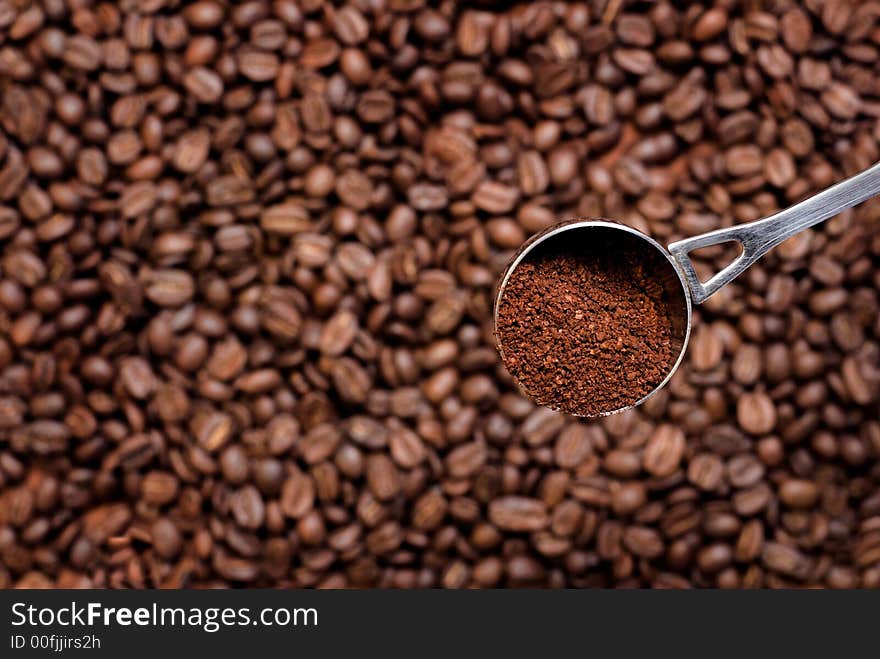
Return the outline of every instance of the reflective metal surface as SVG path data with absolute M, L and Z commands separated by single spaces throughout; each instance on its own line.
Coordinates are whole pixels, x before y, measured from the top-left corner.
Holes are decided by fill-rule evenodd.
M 694 303 L 701 303 L 743 272 L 755 261 L 788 238 L 849 208 L 880 194 L 880 162 L 870 168 L 772 216 L 753 222 L 710 232 L 694 237 L 671 243 L 668 248 L 683 272 Z M 742 252 L 732 263 L 704 283 L 700 283 L 688 254 L 695 249 L 724 243 L 734 240 L 742 245 Z

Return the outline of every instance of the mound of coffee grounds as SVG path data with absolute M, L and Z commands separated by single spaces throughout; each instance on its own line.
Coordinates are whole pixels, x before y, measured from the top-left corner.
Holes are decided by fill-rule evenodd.
M 529 397 L 539 404 L 571 414 L 594 417 L 635 404 L 662 381 L 677 357 L 673 348 L 669 306 L 655 276 L 664 266 L 662 256 L 649 249 L 638 249 L 637 245 L 608 245 L 599 232 L 569 231 L 554 237 L 534 248 L 511 274 L 498 304 L 496 334 L 503 363 Z

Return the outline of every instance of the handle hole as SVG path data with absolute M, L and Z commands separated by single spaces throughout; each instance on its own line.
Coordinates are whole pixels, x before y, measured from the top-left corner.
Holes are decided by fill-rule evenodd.
M 705 284 L 712 276 L 726 268 L 743 254 L 743 244 L 736 240 L 729 240 L 714 245 L 698 248 L 690 251 L 688 255 L 694 265 L 694 269 L 701 284 Z

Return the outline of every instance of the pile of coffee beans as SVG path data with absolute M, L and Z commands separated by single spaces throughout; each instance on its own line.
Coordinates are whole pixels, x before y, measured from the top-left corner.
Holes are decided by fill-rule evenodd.
M 880 579 L 880 204 L 867 203 L 787 242 L 698 309 L 687 361 L 666 389 L 639 408 L 591 424 L 533 405 L 514 386 L 494 349 L 491 305 L 497 277 L 523 239 L 564 217 L 605 215 L 636 227 L 665 242 L 765 215 L 880 160 L 880 7 L 874 2 L 824 0 L 478 3 L 414 0 L 196 0 L 0 0 L 0 587 L 360 586 L 415 587 L 573 586 L 878 587 Z M 700 255 L 704 276 L 731 256 L 720 247 Z

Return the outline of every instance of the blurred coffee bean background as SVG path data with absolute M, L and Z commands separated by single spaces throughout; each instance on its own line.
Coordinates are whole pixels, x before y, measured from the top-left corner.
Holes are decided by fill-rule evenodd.
M 518 392 L 494 351 L 491 304 L 498 275 L 522 240 L 563 218 L 597 215 L 621 220 L 665 242 L 768 215 L 880 160 L 880 2 L 829 0 L 465 3 L 412 0 L 198 0 L 0 0 L 0 587 L 171 587 L 878 587 L 880 577 L 880 205 L 871 201 L 785 243 L 698 309 L 688 359 L 667 388 L 641 408 L 590 423 L 536 407 Z M 732 256 L 716 247 L 699 255 L 705 276 Z

